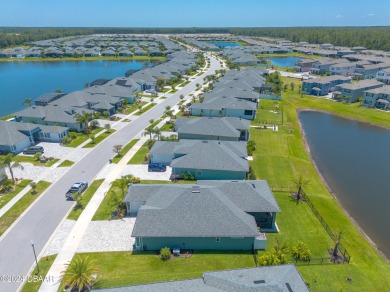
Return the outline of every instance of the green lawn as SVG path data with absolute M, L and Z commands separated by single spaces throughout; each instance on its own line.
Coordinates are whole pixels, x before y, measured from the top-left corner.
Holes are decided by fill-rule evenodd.
M 168 123 L 164 124 L 160 129 L 162 131 L 166 131 L 164 132 L 171 131 L 174 127 L 174 125 L 170 124 L 166 124 Z M 176 116 L 178 116 L 177 114 Z
M 117 130 L 111 129 L 108 131 L 110 132 L 104 131 L 102 134 L 95 138 L 95 139 L 94 143 L 90 142 L 87 144 L 82 147 L 84 148 L 92 148 L 99 144 L 99 143 L 112 134 Z
M 60 160 L 58 159 L 54 159 L 50 161 L 43 163 L 39 161 L 35 160 L 34 156 L 30 156 L 18 155 L 14 157 L 14 161 L 17 162 L 30 163 L 34 165 L 35 166 L 40 166 L 49 167 L 53 165 Z
M 14 115 L 10 114 L 12 115 L 8 115 L 0 117 L 0 120 L 6 120 L 10 119 L 14 117 Z
M 112 211 L 116 211 L 115 210 L 117 206 L 116 197 L 121 191 L 120 188 L 117 187 L 114 182 L 111 186 L 109 190 L 105 195 L 104 198 L 92 219 L 93 221 L 104 220 L 110 220 Z M 117 179 L 116 182 L 118 181 Z
M 128 163 L 129 164 L 142 164 L 145 160 L 145 155 L 149 153 L 148 142 L 145 142 L 145 143 L 136 153 L 130 160 Z
M 57 255 L 51 255 L 46 257 L 42 257 L 38 262 L 40 272 L 38 274 L 37 267 L 35 267 L 31 275 L 31 277 L 35 276 L 44 278 L 47 274 Z M 24 292 L 34 292 L 38 291 L 42 283 L 42 281 L 36 281 L 32 278 L 32 280 L 26 282 L 21 291 Z
M 125 109 L 124 108 L 123 114 L 128 115 L 132 113 L 133 112 L 138 109 L 138 105 L 133 103 L 134 104 L 128 104 Z M 140 105 L 142 105 L 142 106 L 147 103 L 145 102 L 141 102 Z
M 0 218 L 0 237 L 4 233 L 21 214 L 37 199 L 50 184 L 49 182 L 41 181 L 37 183 L 36 193 L 32 195 L 32 191 L 27 193 Z
M 191 81 L 186 81 L 179 86 L 182 86 L 183 87 L 191 83 Z
M 80 145 L 89 139 L 89 134 L 82 133 L 76 132 L 71 132 L 70 135 L 74 135 L 77 137 L 71 141 L 72 142 L 68 144 L 64 144 L 65 147 L 74 147 L 74 148 Z M 96 128 L 98 129 L 93 130 L 91 134 L 95 135 L 104 129 L 100 128 Z
M 81 198 L 81 202 L 80 206 L 75 205 L 73 209 L 68 215 L 67 219 L 72 220 L 78 220 L 79 217 L 86 206 L 101 184 L 103 183 L 104 179 L 100 179 L 92 182 L 89 186 L 87 190 L 82 194 Z
M 176 258 L 167 262 L 162 261 L 154 252 L 120 252 L 90 253 L 81 255 L 87 255 L 92 259 L 96 260 L 100 271 L 98 275 L 99 281 L 99 288 L 121 286 L 146 283 L 178 280 L 194 278 L 201 278 L 204 272 L 210 271 L 241 268 L 254 267 L 253 255 L 249 252 L 219 252 L 215 253 L 211 252 L 197 252 L 189 258 Z
M 74 163 L 74 162 L 69 160 L 65 160 L 57 167 L 69 167 L 73 165 Z
M 138 139 L 135 139 L 131 140 L 128 144 L 123 147 L 122 152 L 121 150 L 122 155 L 118 157 L 117 155 L 113 158 L 112 162 L 114 163 L 118 163 L 129 150 L 140 140 Z
M 343 244 L 351 255 L 351 263 L 345 265 L 303 266 L 299 268 L 305 280 L 310 283 L 312 288 L 317 291 L 338 291 L 346 285 L 350 285 L 350 290 L 359 290 L 378 291 L 390 285 L 390 266 L 366 240 L 348 218 L 340 206 L 323 184 L 315 169 L 303 143 L 298 123 L 297 109 L 304 108 L 323 110 L 346 117 L 365 121 L 384 126 L 390 127 L 390 117 L 387 113 L 361 107 L 356 104 L 350 105 L 308 96 L 300 98 L 297 92 L 299 86 L 293 91 L 283 92 L 283 105 L 285 117 L 285 124 L 279 127 L 279 131 L 250 129 L 251 139 L 256 141 L 257 149 L 253 154 L 254 160 L 250 164 L 255 171 L 259 179 L 266 179 L 272 187 L 292 186 L 292 179 L 300 174 L 311 181 L 305 191 L 320 213 L 335 232 L 344 230 Z M 271 239 L 276 237 L 291 238 L 296 234 L 302 234 L 313 251 L 317 249 L 329 239 L 328 235 L 321 235 L 318 229 L 308 226 L 308 215 L 300 216 L 294 212 L 295 204 L 288 207 L 280 196 L 276 194 L 283 211 L 279 216 L 281 233 L 268 237 Z M 322 236 L 322 240 L 308 237 L 312 232 Z M 295 79 L 283 78 L 287 83 L 294 82 L 298 85 L 300 81 Z M 345 279 L 350 276 L 353 280 L 350 284 Z M 290 223 L 283 229 L 283 221 Z M 284 214 L 288 214 L 288 218 L 284 219 Z M 291 127 L 294 133 L 288 132 Z M 318 276 L 315 284 L 316 273 Z
M 31 181 L 32 180 L 22 180 L 17 184 L 12 192 L 7 194 L 1 194 L 0 197 L 0 208 L 1 208 L 5 205 L 13 198 L 19 193 L 26 187 L 28 186 Z
M 133 115 L 141 115 L 156 105 L 156 103 L 150 103 L 150 104 L 143 108 L 141 109 L 143 110 L 139 111 Z

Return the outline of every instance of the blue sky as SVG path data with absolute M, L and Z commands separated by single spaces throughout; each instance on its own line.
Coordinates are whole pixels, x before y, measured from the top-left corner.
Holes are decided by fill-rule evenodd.
M 390 25 L 390 0 L 286 0 L 224 0 L 148 0 L 144 1 L 122 0 L 0 0 L 0 26 L 54 26 L 147 27 L 228 27 L 301 26 L 357 26 Z

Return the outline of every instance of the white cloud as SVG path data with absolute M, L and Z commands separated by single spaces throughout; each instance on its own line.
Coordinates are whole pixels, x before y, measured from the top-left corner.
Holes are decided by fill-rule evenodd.
M 338 18 L 343 18 L 344 16 L 340 14 L 339 14 L 334 17 Z
M 368 16 L 369 17 L 375 16 L 375 14 L 373 13 L 369 13 Z

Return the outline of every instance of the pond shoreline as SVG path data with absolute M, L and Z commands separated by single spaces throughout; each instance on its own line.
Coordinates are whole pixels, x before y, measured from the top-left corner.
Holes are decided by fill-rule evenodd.
M 364 123 L 376 126 L 379 125 L 347 117 L 322 110 L 318 110 L 306 108 L 301 108 L 296 110 L 298 118 L 298 122 L 300 134 L 306 151 L 309 156 L 313 166 L 321 181 L 328 191 L 332 196 L 350 221 L 358 230 L 361 234 L 368 242 L 386 261 L 390 263 L 390 259 L 380 250 L 376 244 L 364 231 L 356 221 L 343 206 L 337 196 L 326 181 L 319 169 L 313 157 L 309 146 L 306 137 L 303 127 L 299 118 L 299 113 L 307 111 L 320 112 L 347 119 Z M 389 129 L 388 127 L 381 126 L 382 128 Z

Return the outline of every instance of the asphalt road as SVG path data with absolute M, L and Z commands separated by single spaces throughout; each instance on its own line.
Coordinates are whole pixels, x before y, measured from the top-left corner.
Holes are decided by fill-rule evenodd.
M 158 118 L 164 113 L 166 105 L 173 106 L 180 101 L 179 97 L 181 94 L 186 95 L 195 89 L 197 83 L 202 84 L 204 76 L 214 74 L 215 70 L 221 69 L 219 62 L 212 56 L 210 69 L 204 75 L 199 77 L 173 95 L 151 109 L 125 127 L 110 136 L 95 147 L 91 152 L 78 162 L 64 175 L 57 180 L 42 196 L 16 224 L 13 228 L 0 239 L 0 291 L 17 291 L 22 282 L 6 282 L 4 276 L 15 276 L 17 277 L 26 276 L 30 269 L 35 264 L 31 241 L 32 239 L 35 244 L 35 249 L 38 256 L 57 227 L 71 208 L 74 202 L 65 201 L 65 194 L 68 189 L 74 182 L 82 179 L 91 182 L 103 167 L 107 164 L 109 159 L 113 156 L 113 146 L 118 144 L 125 145 L 137 135 L 142 130 L 149 125 L 149 120 Z

